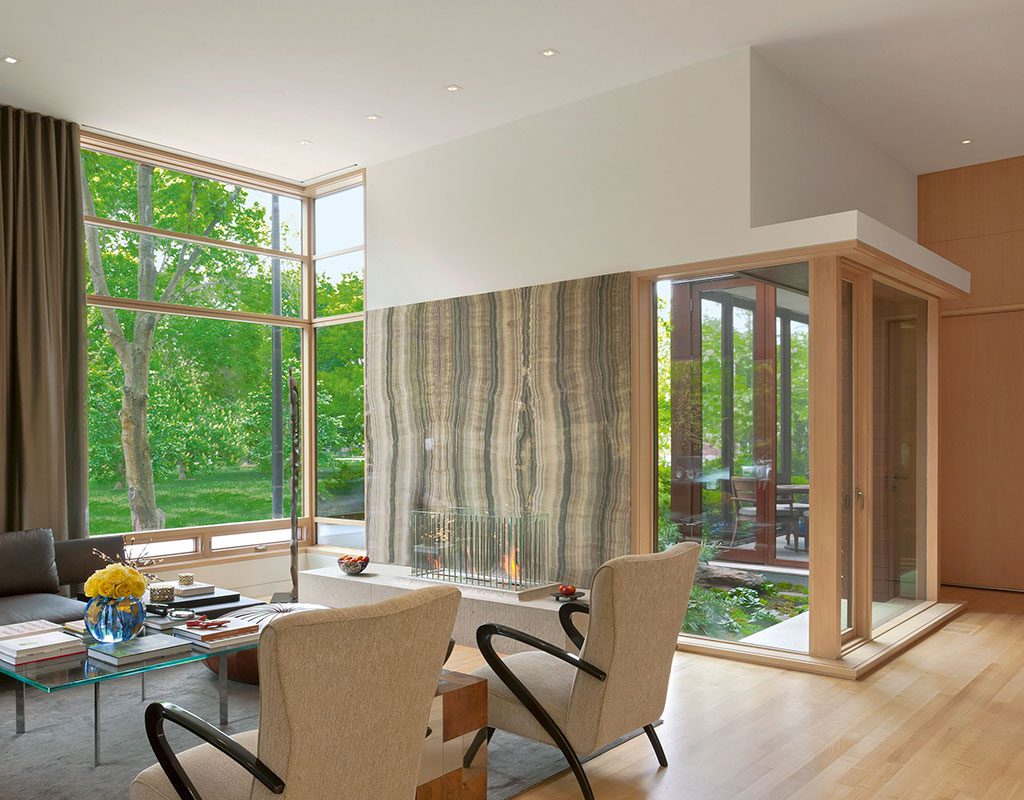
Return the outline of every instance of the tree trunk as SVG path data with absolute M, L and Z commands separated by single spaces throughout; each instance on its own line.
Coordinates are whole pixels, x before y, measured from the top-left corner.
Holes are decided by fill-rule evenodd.
M 158 529 L 164 527 L 164 515 L 156 506 L 155 489 L 149 441 L 147 420 L 148 406 L 148 358 L 139 358 L 137 351 L 131 360 L 131 364 L 126 366 L 121 409 L 122 444 L 124 455 L 127 490 L 133 531 Z

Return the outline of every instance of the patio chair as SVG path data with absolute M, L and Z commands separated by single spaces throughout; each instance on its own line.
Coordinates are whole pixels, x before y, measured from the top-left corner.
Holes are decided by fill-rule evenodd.
M 731 477 L 730 482 L 733 490 L 730 500 L 733 505 L 733 513 L 734 523 L 730 547 L 735 547 L 740 523 L 745 521 L 757 524 L 757 477 Z M 785 526 L 786 545 L 790 544 L 792 536 L 797 539 L 796 544 L 799 545 L 799 532 L 797 528 L 798 522 L 804 511 L 810 507 L 806 504 L 794 502 L 791 494 L 788 502 L 776 502 L 776 522 L 782 521 Z
M 152 703 L 145 712 L 146 733 L 159 763 L 138 774 L 131 786 L 131 800 L 244 800 L 282 794 L 287 800 L 408 800 L 416 793 L 421 747 L 431 704 L 461 596 L 456 587 L 430 587 L 377 604 L 285 615 L 272 620 L 262 632 L 259 649 L 260 689 L 260 728 L 231 737 L 194 715 L 170 703 Z M 166 720 L 179 725 L 207 742 L 176 755 L 163 734 Z
M 560 607 L 560 621 L 569 640 L 579 649 L 579 656 L 518 630 L 497 624 L 486 624 L 477 629 L 477 643 L 488 665 L 473 673 L 488 680 L 488 739 L 496 728 L 558 747 L 573 771 L 585 800 L 595 798 L 578 755 L 594 752 L 627 734 L 643 728 L 662 767 L 667 767 L 666 756 L 653 726 L 664 709 L 672 661 L 691 592 L 700 545 L 688 542 L 656 554 L 622 556 L 606 562 L 594 575 L 590 604 L 573 600 Z M 534 649 L 503 658 L 497 655 L 492 640 L 501 637 L 510 638 Z M 575 613 L 590 614 L 587 636 L 580 633 L 571 620 Z M 465 757 L 471 760 L 482 741 L 479 736 Z

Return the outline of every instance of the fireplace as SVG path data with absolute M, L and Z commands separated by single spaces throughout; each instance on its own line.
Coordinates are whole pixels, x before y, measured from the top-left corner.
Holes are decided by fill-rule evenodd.
M 552 548 L 548 533 L 548 515 L 531 513 L 503 514 L 461 508 L 442 511 L 413 511 L 411 515 L 412 533 L 412 575 L 416 577 L 487 588 L 519 591 L 548 585 L 551 581 Z

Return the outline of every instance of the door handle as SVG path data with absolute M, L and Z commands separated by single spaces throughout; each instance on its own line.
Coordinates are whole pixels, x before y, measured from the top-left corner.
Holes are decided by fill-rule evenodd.
M 858 489 L 855 493 L 858 503 L 859 507 L 863 510 L 865 503 L 865 495 L 863 491 Z

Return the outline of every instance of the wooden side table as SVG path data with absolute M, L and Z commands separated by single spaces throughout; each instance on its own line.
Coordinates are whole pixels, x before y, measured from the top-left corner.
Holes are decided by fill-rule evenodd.
M 416 800 L 487 800 L 487 746 L 480 746 L 468 767 L 462 762 L 471 745 L 487 722 L 487 680 L 475 676 L 444 670 L 432 702 L 428 724 L 428 733 L 423 744 L 419 783 L 415 796 Z

